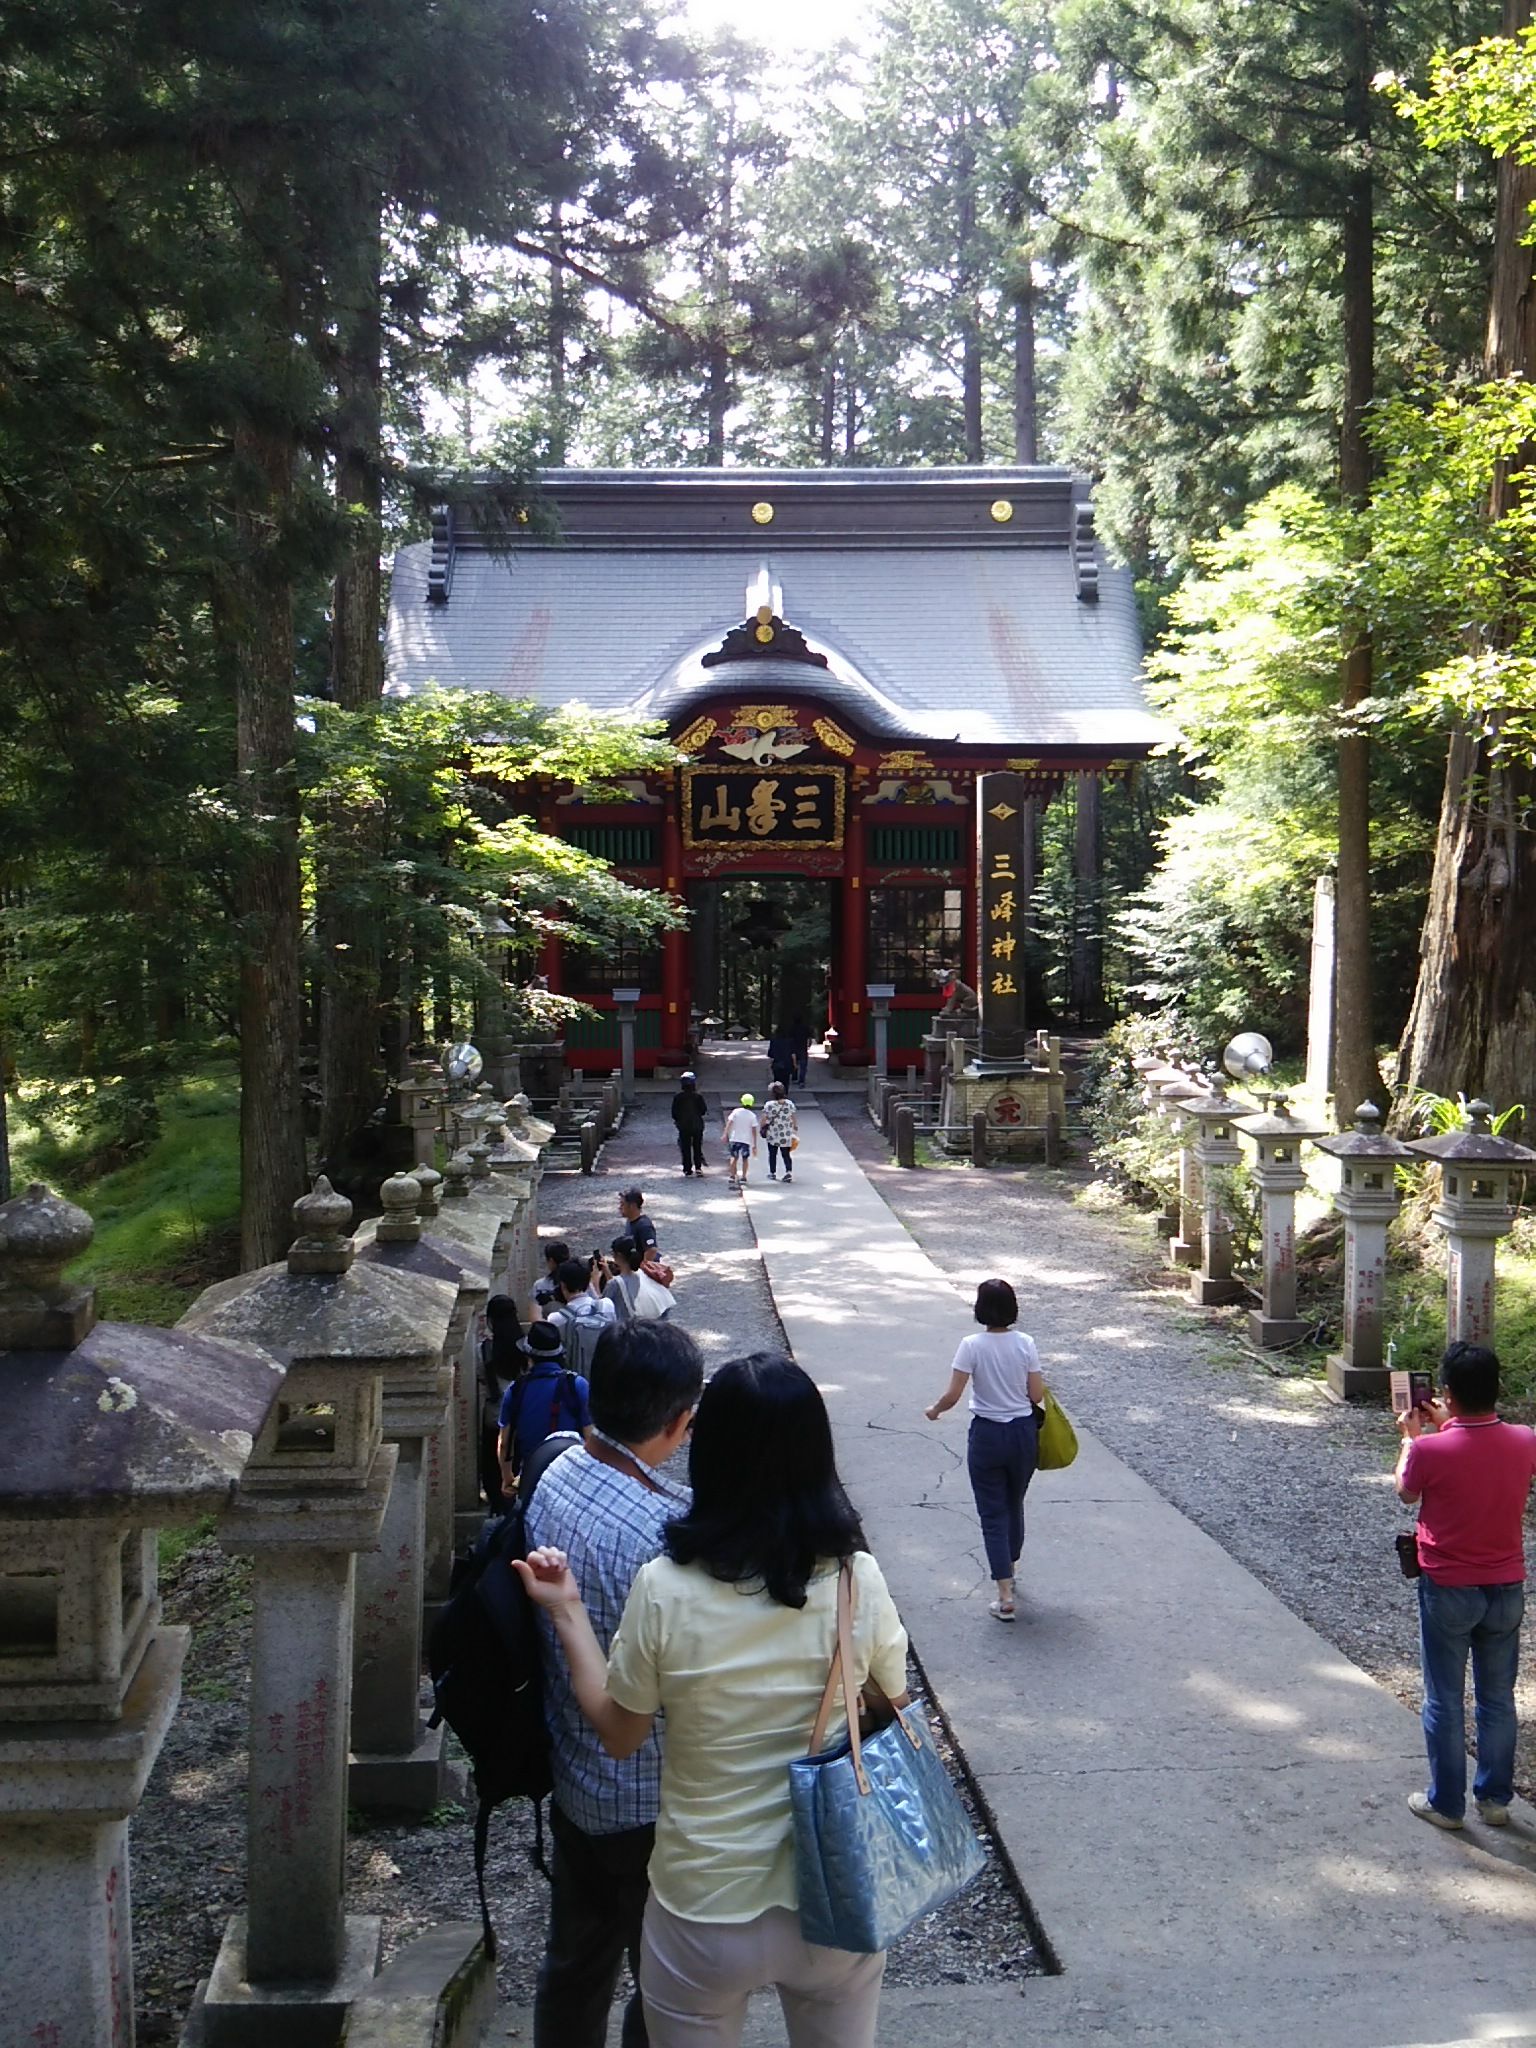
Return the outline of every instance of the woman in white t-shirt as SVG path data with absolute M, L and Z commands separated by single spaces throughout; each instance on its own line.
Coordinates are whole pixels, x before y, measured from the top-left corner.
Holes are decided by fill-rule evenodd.
M 898 1704 L 906 1704 L 906 1635 L 836 1471 L 829 1419 L 816 1384 L 786 1356 L 763 1352 L 725 1365 L 708 1381 L 696 1413 L 690 1459 L 693 1506 L 664 1531 L 665 1552 L 635 1577 L 606 1665 L 561 1551 L 536 1549 L 519 1569 L 532 1597 L 550 1611 L 581 1709 L 611 1756 L 633 1755 L 661 1710 L 666 1718 L 660 1798 L 639 1976 L 651 2048 L 728 2048 L 739 2042 L 750 1992 L 772 1983 L 778 1991 L 791 2048 L 873 2048 L 884 1958 L 808 1945 L 799 1932 L 788 1764 L 807 1751 L 833 1650 L 838 1564 L 850 1561 L 854 1578 L 854 1664 L 861 1685 L 869 1676 Z
M 1019 1310 L 1013 1286 L 1001 1279 L 988 1279 L 979 1285 L 973 1314 L 983 1330 L 962 1340 L 953 1359 L 949 1386 L 943 1396 L 924 1412 L 933 1421 L 958 1404 L 970 1384 L 972 1418 L 967 1445 L 967 1467 L 983 1536 L 989 1569 L 998 1589 L 988 1611 L 1003 1623 L 1015 1620 L 1015 1573 L 1024 1537 L 1023 1500 L 1037 1464 L 1037 1432 L 1046 1390 L 1033 1340 L 1014 1328 Z

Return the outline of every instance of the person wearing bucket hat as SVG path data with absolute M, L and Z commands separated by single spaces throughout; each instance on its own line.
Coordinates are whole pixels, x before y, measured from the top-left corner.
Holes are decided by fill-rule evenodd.
M 692 1071 L 681 1074 L 679 1091 L 672 1100 L 671 1115 L 676 1130 L 684 1177 L 706 1171 L 701 1144 L 709 1112 L 706 1099 L 698 1090 L 697 1077 Z
M 590 1422 L 588 1381 L 565 1365 L 563 1332 L 555 1322 L 532 1322 L 517 1347 L 527 1358 L 526 1370 L 507 1388 L 500 1412 L 497 1449 L 505 1496 L 512 1496 L 518 1474 L 544 1439 L 559 1430 L 585 1431 Z
M 738 1105 L 727 1112 L 722 1129 L 722 1138 L 728 1149 L 729 1163 L 729 1185 L 737 1190 L 746 1180 L 750 1158 L 757 1152 L 758 1122 L 755 1110 L 755 1096 L 750 1092 L 743 1092 Z

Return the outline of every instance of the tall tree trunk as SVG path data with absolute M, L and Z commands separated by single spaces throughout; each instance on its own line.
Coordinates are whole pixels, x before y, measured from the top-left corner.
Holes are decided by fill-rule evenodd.
M 237 557 L 224 610 L 236 681 L 238 793 L 247 836 L 234 887 L 242 952 L 239 980 L 241 1108 L 241 1261 L 247 1270 L 278 1258 L 292 1238 L 291 1205 L 305 1190 L 306 1164 L 300 1084 L 300 857 L 294 710 L 294 645 L 291 588 L 280 542 L 292 508 L 293 446 L 282 428 L 242 421 L 232 438 L 237 490 L 233 531 Z
M 1035 290 L 1032 279 L 1026 275 L 1014 299 L 1014 459 L 1018 464 L 1033 465 L 1039 462 L 1035 306 Z
M 835 458 L 835 445 L 837 374 L 835 362 L 829 362 L 823 371 L 819 400 L 819 460 L 823 466 L 831 466 Z
M 550 414 L 549 459 L 551 466 L 562 467 L 566 464 L 569 435 L 566 341 L 570 322 L 568 282 L 561 260 L 564 253 L 563 206 L 557 199 L 551 209 L 550 243 L 552 255 L 549 284 L 549 334 L 548 357 Z
M 1338 746 L 1338 837 L 1334 1081 L 1335 1107 L 1340 1125 L 1347 1125 L 1359 1103 L 1382 1100 L 1373 1029 L 1370 876 L 1371 742 L 1364 731 L 1350 731 L 1351 714 L 1371 695 L 1374 656 L 1369 635 L 1359 620 L 1345 621 L 1340 701 L 1345 727 Z M 1369 501 L 1373 465 L 1365 431 L 1366 411 L 1374 396 L 1374 182 L 1371 164 L 1372 19 L 1364 4 L 1358 6 L 1346 88 L 1346 120 L 1356 152 L 1346 180 L 1341 236 L 1344 380 L 1339 469 L 1341 495 L 1347 505 L 1362 509 Z
M 1529 769 L 1490 761 L 1487 734 L 1463 728 L 1450 741 L 1417 989 L 1400 1050 L 1399 1089 L 1404 1099 L 1416 1089 L 1484 1096 L 1499 1107 L 1529 1099 L 1536 1067 L 1536 833 L 1529 822 L 1536 807 L 1536 777 Z M 1499 162 L 1494 267 L 1483 369 L 1489 379 L 1536 377 L 1536 251 L 1522 241 L 1536 196 L 1536 167 L 1505 158 Z M 1536 452 L 1528 449 L 1495 475 L 1488 507 L 1490 520 L 1506 515 L 1519 493 L 1509 473 L 1521 471 Z M 1533 0 L 1504 0 L 1502 33 L 1513 37 L 1533 21 Z M 1492 619 L 1477 639 L 1508 637 L 1508 623 Z
M 962 420 L 966 462 L 979 465 L 984 461 L 982 349 L 978 296 L 979 260 L 977 246 L 978 204 L 976 150 L 968 132 L 968 118 L 956 154 L 956 234 L 958 318 L 961 342 Z
M 338 329 L 335 496 L 351 527 L 349 543 L 334 580 L 331 690 L 336 703 L 349 711 L 372 711 L 382 698 L 383 664 L 379 635 L 382 601 L 380 218 L 377 193 L 359 189 L 350 210 L 356 234 L 337 279 Z M 378 1106 L 383 1083 L 379 1054 L 380 920 L 373 893 L 381 848 L 378 820 L 354 806 L 338 804 L 324 822 L 326 850 L 319 867 L 316 924 L 320 973 L 319 1071 L 321 1102 L 319 1157 L 327 1171 L 341 1167 L 351 1142 Z

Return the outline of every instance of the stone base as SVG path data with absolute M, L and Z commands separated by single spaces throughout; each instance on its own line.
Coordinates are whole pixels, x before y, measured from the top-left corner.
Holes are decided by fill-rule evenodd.
M 495 2015 L 497 2002 L 495 1971 L 478 1924 L 444 1923 L 401 1948 L 354 2007 L 347 2029 L 347 2048 L 400 2048 L 401 2043 L 432 2044 L 432 2048 L 479 2048 Z
M 1199 1241 L 1186 1240 L 1174 1234 L 1169 1236 L 1168 1253 L 1170 1265 L 1182 1269 L 1194 1269 L 1200 1266 L 1202 1253 Z
M 463 1780 L 444 1755 L 446 1727 L 423 1728 L 420 1739 L 412 1751 L 395 1754 L 355 1753 L 349 1757 L 348 1794 L 350 1804 L 363 1813 L 427 1815 L 446 1802 L 463 1796 Z
M 1349 1363 L 1340 1355 L 1329 1356 L 1326 1365 L 1326 1390 L 1334 1399 L 1342 1401 L 1386 1400 L 1390 1393 L 1388 1369 L 1384 1366 L 1376 1367 L 1357 1366 Z
M 1305 1319 L 1266 1316 L 1260 1311 L 1253 1311 L 1248 1318 L 1249 1342 L 1262 1349 L 1282 1348 L 1301 1342 L 1313 1325 Z
M 1064 1076 L 1043 1067 L 1022 1066 L 1013 1072 L 983 1071 L 973 1064 L 958 1072 L 947 1070 L 942 1077 L 940 1125 L 956 1129 L 945 1141 L 949 1150 L 970 1152 L 973 1119 L 977 1111 L 986 1112 L 988 1156 L 1000 1158 L 1047 1153 L 1050 1119 L 1054 1119 L 1053 1147 L 1065 1125 Z
M 1190 1279 L 1189 1298 L 1192 1304 L 1205 1307 L 1228 1305 L 1243 1300 L 1249 1292 L 1244 1282 L 1234 1279 L 1207 1278 L 1195 1272 Z
M 1154 1220 L 1155 1234 L 1160 1238 L 1166 1240 L 1173 1239 L 1177 1234 L 1178 1227 L 1176 1219 L 1163 1214 L 1158 1214 Z
M 180 2048 L 304 2048 L 337 2048 L 352 2005 L 374 1984 L 381 1950 L 382 1921 L 377 1916 L 347 1916 L 346 1953 L 336 1978 L 328 1983 L 305 1982 L 279 1986 L 252 1986 L 245 1976 L 246 1918 L 241 1914 L 230 1919 L 210 1977 L 198 1988 Z

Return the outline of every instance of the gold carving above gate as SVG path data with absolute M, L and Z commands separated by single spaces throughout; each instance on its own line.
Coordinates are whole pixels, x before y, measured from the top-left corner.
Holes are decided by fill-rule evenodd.
M 841 848 L 844 839 L 845 777 L 841 768 L 718 768 L 694 764 L 681 770 L 682 824 L 685 849 L 771 850 L 781 854 L 809 848 Z

